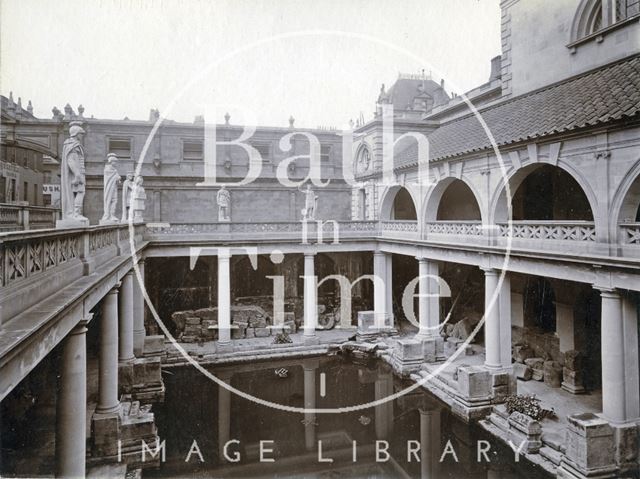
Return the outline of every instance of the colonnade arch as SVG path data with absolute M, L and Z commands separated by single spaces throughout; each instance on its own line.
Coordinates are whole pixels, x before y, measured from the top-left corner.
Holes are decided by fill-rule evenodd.
M 389 186 L 384 192 L 380 204 L 380 220 L 400 220 L 417 221 L 417 217 L 418 205 L 420 204 L 419 199 L 415 193 L 408 187 L 400 185 Z
M 594 213 L 597 203 L 594 192 L 578 172 L 566 165 L 553 165 L 549 163 L 535 163 L 513 171 L 507 178 L 511 198 L 507 198 L 507 190 L 504 179 L 494 196 L 491 209 L 493 223 L 509 222 L 508 205 L 512 206 L 512 219 L 516 221 L 524 220 L 543 221 L 551 220 L 566 221 L 594 221 Z
M 611 222 L 610 227 L 614 234 L 619 223 L 640 222 L 640 160 L 638 160 L 625 176 L 617 192 L 615 193 L 612 204 L 612 213 L 609 217 Z
M 441 221 L 481 221 L 485 218 L 482 212 L 480 197 L 471 184 L 467 180 L 450 177 L 442 180 L 437 183 L 428 195 L 425 204 L 424 218 L 426 222 Z

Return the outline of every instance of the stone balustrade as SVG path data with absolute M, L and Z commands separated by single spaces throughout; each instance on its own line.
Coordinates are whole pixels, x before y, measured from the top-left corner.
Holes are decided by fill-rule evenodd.
M 623 223 L 619 225 L 620 233 L 621 243 L 627 245 L 636 245 L 640 246 L 640 222 L 634 222 L 632 223 Z
M 0 204 L 0 232 L 16 231 L 38 229 L 53 228 L 60 215 L 60 210 L 55 208 L 36 206 L 9 204 Z
M 533 239 L 587 242 L 596 242 L 596 232 L 594 222 L 579 221 L 575 222 L 561 221 L 514 221 L 510 223 L 498 223 L 500 237 L 508 237 L 526 239 Z
M 479 221 L 438 221 L 434 222 L 429 222 L 425 224 L 425 230 L 428 235 L 434 234 L 453 235 L 467 235 L 478 236 L 483 235 L 482 223 Z

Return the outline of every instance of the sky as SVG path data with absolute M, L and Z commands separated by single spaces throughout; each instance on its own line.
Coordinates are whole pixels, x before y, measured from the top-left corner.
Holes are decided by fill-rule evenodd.
M 446 91 L 463 92 L 488 81 L 491 58 L 500 54 L 500 0 L 117 0 L 0 0 L 0 94 L 21 97 L 24 108 L 31 99 L 36 117 L 51 118 L 51 108 L 84 105 L 86 117 L 147 120 L 152 107 L 170 119 L 189 122 L 206 111 L 215 111 L 216 121 L 222 123 L 224 112 L 231 112 L 231 123 L 285 126 L 292 115 L 296 126 L 314 128 L 318 126 L 342 128 L 361 115 L 370 120 L 382 82 L 388 87 L 397 79 L 398 73 L 430 73 L 437 82 L 444 78 Z

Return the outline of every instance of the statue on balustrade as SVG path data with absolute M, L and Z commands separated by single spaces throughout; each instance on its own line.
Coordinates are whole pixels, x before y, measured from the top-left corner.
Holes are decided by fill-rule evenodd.
M 122 211 L 121 222 L 127 222 L 129 215 L 129 211 L 131 207 L 132 190 L 134 185 L 134 176 L 133 172 L 127 172 L 125 181 L 123 182 L 122 193 Z
M 143 214 L 145 210 L 146 193 L 143 184 L 143 176 L 136 176 L 132 187 L 131 196 L 131 207 L 133 211 L 133 223 L 139 223 L 143 222 Z
M 118 219 L 116 216 L 116 211 L 118 191 L 118 186 L 121 182 L 121 178 L 116 167 L 117 163 L 117 159 L 116 155 L 111 153 L 107 157 L 104 169 L 103 207 L 104 211 L 100 224 L 111 224 L 118 223 Z
M 305 196 L 305 207 L 301 210 L 303 220 L 314 220 L 316 211 L 318 197 L 311 188 L 311 184 L 308 184 L 306 189 L 302 192 Z
M 218 222 L 229 222 L 230 220 L 231 196 L 229 192 L 224 185 L 223 185 L 217 194 L 216 198 L 218 206 Z
M 85 193 L 85 156 L 82 141 L 85 131 L 78 125 L 72 122 L 69 131 L 70 137 L 64 142 L 63 146 L 61 164 L 61 197 L 62 219 L 56 222 L 57 228 L 89 226 L 89 222 L 87 218 L 83 216 L 83 205 Z

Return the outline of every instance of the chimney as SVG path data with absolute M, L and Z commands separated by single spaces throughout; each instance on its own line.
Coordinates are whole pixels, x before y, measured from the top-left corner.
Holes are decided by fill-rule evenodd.
M 440 86 L 444 91 L 445 88 L 445 80 L 443 79 L 441 79 Z

